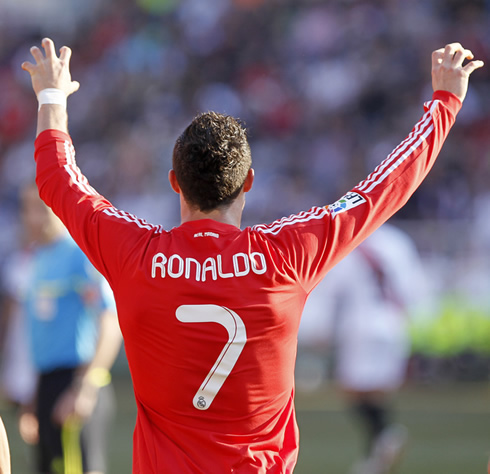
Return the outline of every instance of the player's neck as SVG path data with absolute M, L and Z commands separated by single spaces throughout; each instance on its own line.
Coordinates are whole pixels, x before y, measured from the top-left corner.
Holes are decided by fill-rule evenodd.
M 245 201 L 242 193 L 233 203 L 226 207 L 212 210 L 208 212 L 204 212 L 198 209 L 188 206 L 186 202 L 182 198 L 181 205 L 181 223 L 205 219 L 210 219 L 222 223 L 231 225 L 240 228 L 242 214 Z

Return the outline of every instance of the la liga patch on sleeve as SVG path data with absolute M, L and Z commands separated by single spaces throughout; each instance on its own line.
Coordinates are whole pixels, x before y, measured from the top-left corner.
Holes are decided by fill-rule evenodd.
M 334 203 L 328 206 L 328 209 L 332 216 L 333 217 L 340 213 L 347 211 L 360 205 L 366 202 L 365 198 L 359 194 L 354 192 L 349 192 Z

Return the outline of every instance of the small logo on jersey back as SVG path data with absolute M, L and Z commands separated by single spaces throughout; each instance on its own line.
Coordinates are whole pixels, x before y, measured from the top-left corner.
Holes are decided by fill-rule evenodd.
M 201 409 L 204 409 L 206 406 L 206 401 L 204 397 L 203 396 L 199 396 L 197 403 L 197 407 Z
M 207 231 L 209 232 L 199 232 L 194 234 L 194 238 L 201 237 L 211 237 L 218 238 L 221 236 L 217 233 Z
M 328 209 L 333 217 L 340 213 L 347 211 L 362 204 L 366 202 L 365 198 L 359 194 L 354 192 L 349 192 L 340 199 L 334 203 L 328 206 Z

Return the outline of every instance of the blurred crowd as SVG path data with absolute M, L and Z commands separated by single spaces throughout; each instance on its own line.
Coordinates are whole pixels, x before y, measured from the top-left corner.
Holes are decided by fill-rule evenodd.
M 252 222 L 268 220 L 318 204 L 333 201 L 365 175 L 406 136 L 421 114 L 423 101 L 430 99 L 430 51 L 450 42 L 459 40 L 479 58 L 490 61 L 490 3 L 484 0 L 185 0 L 51 1 L 43 2 L 5 0 L 0 7 L 0 114 L 1 220 L 10 219 L 4 214 L 15 205 L 18 184 L 32 177 L 32 149 L 36 112 L 27 74 L 19 68 L 32 44 L 38 44 L 43 36 L 52 36 L 58 47 L 67 43 L 73 50 L 73 77 L 82 83 L 80 91 L 69 100 L 70 126 L 82 168 L 94 185 L 117 204 L 152 220 L 175 226 L 178 217 L 166 181 L 173 142 L 195 113 L 212 109 L 240 117 L 249 129 L 257 181 L 245 218 Z M 410 218 L 458 218 L 469 213 L 475 198 L 487 190 L 489 176 L 489 67 L 475 74 L 464 110 L 433 174 L 400 216 Z
M 179 223 L 177 197 L 166 182 L 174 140 L 198 111 L 214 110 L 239 117 L 249 130 L 256 181 L 244 214 L 244 225 L 268 221 L 321 204 L 333 202 L 370 172 L 407 134 L 423 112 L 422 104 L 431 98 L 430 52 L 450 42 L 459 41 L 489 65 L 474 74 L 464 107 L 436 166 L 396 219 L 419 223 L 417 228 L 427 229 L 431 222 L 463 222 L 464 233 L 441 234 L 440 239 L 465 240 L 475 225 L 481 247 L 490 251 L 490 232 L 485 213 L 490 187 L 490 114 L 490 2 L 486 0 L 95 0 L 80 2 L 74 0 L 3 0 L 0 9 L 0 260 L 18 241 L 18 189 L 33 178 L 33 147 L 37 104 L 21 62 L 29 58 L 29 47 L 49 35 L 58 47 L 65 44 L 73 48 L 72 75 L 82 84 L 79 92 L 69 98 L 70 130 L 76 146 L 79 165 L 95 187 L 118 207 L 169 228 Z

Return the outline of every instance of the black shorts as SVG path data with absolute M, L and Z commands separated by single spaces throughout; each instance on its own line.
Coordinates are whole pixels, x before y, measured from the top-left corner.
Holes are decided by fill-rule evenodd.
M 65 445 L 75 442 L 75 448 L 80 448 L 78 452 L 81 457 L 84 472 L 93 471 L 107 472 L 107 452 L 108 430 L 115 413 L 115 398 L 112 385 L 108 385 L 99 389 L 98 399 L 93 413 L 90 418 L 86 420 L 81 430 L 71 429 L 62 431 L 62 427 L 52 422 L 52 412 L 58 398 L 71 384 L 77 371 L 75 368 L 59 369 L 40 375 L 37 396 L 37 415 L 39 422 L 39 437 L 37 469 L 40 474 L 61 474 L 65 472 L 64 467 L 65 463 L 62 438 L 64 435 Z

